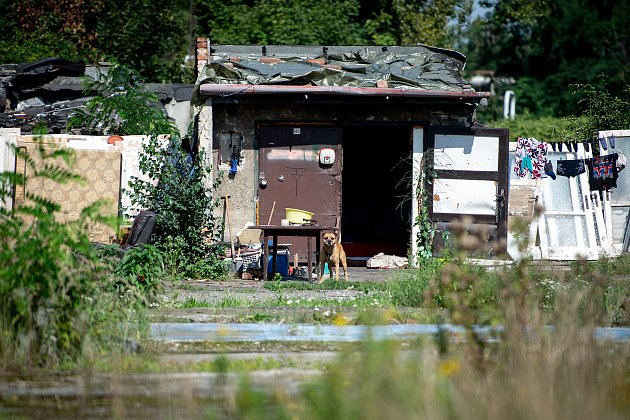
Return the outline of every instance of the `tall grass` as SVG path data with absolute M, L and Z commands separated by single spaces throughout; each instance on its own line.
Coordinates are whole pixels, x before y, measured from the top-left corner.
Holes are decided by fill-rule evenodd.
M 494 277 L 498 299 L 494 304 L 497 317 L 502 320 L 502 329 L 496 331 L 495 340 L 481 340 L 471 327 L 462 339 L 447 338 L 446 345 L 436 340 L 436 346 L 427 341 L 404 347 L 397 343 L 368 341 L 362 349 L 342 353 L 337 361 L 326 368 L 320 378 L 307 384 L 297 395 L 285 394 L 280 384 L 275 390 L 258 391 L 249 386 L 243 386 L 226 416 L 240 418 L 360 419 L 533 419 L 591 419 L 596 418 L 625 419 L 630 411 L 630 348 L 627 343 L 598 341 L 592 333 L 606 311 L 599 298 L 591 299 L 606 290 L 596 280 L 587 287 L 557 289 L 553 308 L 541 308 L 535 288 L 514 281 L 510 273 L 503 272 Z M 459 319 L 466 325 L 486 319 L 481 307 L 462 308 L 462 304 L 478 297 L 460 289 L 471 271 L 447 266 L 441 277 L 452 288 L 445 292 L 445 304 L 452 319 Z M 518 266 L 516 272 L 526 268 Z M 550 320 L 554 328 L 548 328 Z
M 506 269 L 487 270 L 467 264 L 461 254 L 441 264 L 425 266 L 390 283 L 388 291 L 396 305 L 442 308 L 449 322 L 464 325 L 466 333 L 461 338 L 437 333 L 434 344 L 424 342 L 402 347 L 399 343 L 367 341 L 363 349 L 341 353 L 337 362 L 327 367 L 320 378 L 307 384 L 297 395 L 289 395 L 280 387 L 267 391 L 256 390 L 246 384 L 241 388 L 233 404 L 223 413 L 226 417 L 249 418 L 352 419 L 549 419 L 626 419 L 630 410 L 630 347 L 627 342 L 600 341 L 594 337 L 595 326 L 626 322 L 629 306 L 628 257 L 592 263 L 580 261 L 568 270 L 555 270 L 549 266 L 537 267 L 524 260 Z M 490 338 L 480 336 L 473 325 L 501 323 Z
M 137 327 L 138 322 L 129 322 L 122 326 L 118 321 L 138 319 L 140 313 L 134 304 L 138 301 L 138 293 L 120 281 L 115 281 L 109 273 L 108 266 L 98 256 L 88 237 L 88 225 L 94 222 L 111 223 L 112 220 L 99 216 L 100 202 L 86 206 L 76 220 L 61 223 L 57 217 L 61 209 L 60 205 L 45 198 L 27 193 L 27 202 L 13 210 L 0 208 L 0 361 L 4 368 L 23 370 L 33 366 L 60 366 L 66 362 L 75 363 L 95 350 L 95 345 L 109 347 L 126 342 L 131 330 Z M 15 185 L 25 186 L 27 182 L 48 182 L 53 188 L 57 183 L 80 182 L 81 178 L 69 171 L 73 156 L 71 151 L 47 145 L 40 138 L 35 157 L 16 149 L 16 154 L 28 165 L 33 176 L 26 179 L 25 175 L 9 172 L 0 173 L 0 201 L 11 194 Z

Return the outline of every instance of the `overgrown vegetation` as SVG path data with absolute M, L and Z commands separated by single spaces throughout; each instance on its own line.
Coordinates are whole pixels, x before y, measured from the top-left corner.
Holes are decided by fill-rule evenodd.
M 212 194 L 221 178 L 209 187 L 205 184 L 210 174 L 210 168 L 203 167 L 203 153 L 195 149 L 190 138 L 182 139 L 176 127 L 155 104 L 158 97 L 147 91 L 139 74 L 133 70 L 119 65 L 113 65 L 106 75 L 101 73 L 96 79 L 85 77 L 86 90 L 96 91 L 97 95 L 86 104 L 86 111 L 80 112 L 70 120 L 70 127 L 99 127 L 106 133 L 120 135 L 137 134 L 146 136 L 139 159 L 139 166 L 144 178 L 134 178 L 124 193 L 128 194 L 135 209 L 150 209 L 158 215 L 152 239 L 162 253 L 167 273 L 176 276 L 186 276 L 196 278 L 217 278 L 225 275 L 226 269 L 217 256 L 221 250 L 214 245 L 218 237 L 217 221 L 211 210 L 217 205 Z
M 67 362 L 74 363 L 94 350 L 122 346 L 129 336 L 138 336 L 142 321 L 139 303 L 144 298 L 126 283 L 115 288 L 106 266 L 98 257 L 88 238 L 88 224 L 113 222 L 99 215 L 100 202 L 95 202 L 84 208 L 78 219 L 66 222 L 59 222 L 60 205 L 26 190 L 27 201 L 14 209 L 0 208 L 0 366 L 21 369 L 34 365 L 56 365 Z M 12 196 L 14 187 L 23 187 L 29 182 L 49 181 L 55 183 L 79 182 L 81 178 L 69 171 L 73 155 L 70 150 L 56 148 L 40 139 L 36 152 L 38 156 L 32 156 L 17 148 L 15 152 L 25 163 L 33 175 L 27 179 L 23 173 L 4 172 L 0 174 L 0 201 Z M 120 306 L 120 292 L 124 292 L 125 304 Z
M 420 163 L 418 181 L 414 195 L 415 199 L 418 203 L 418 215 L 413 222 L 418 228 L 418 233 L 415 239 L 417 247 L 417 255 L 411 257 L 414 259 L 418 258 L 418 262 L 432 258 L 434 253 L 434 241 L 437 231 L 436 226 L 430 218 L 429 206 L 433 199 L 429 192 L 433 189 L 430 186 L 435 178 L 435 172 L 433 166 L 434 154 L 432 149 L 427 149 L 423 154 Z
M 438 353 L 426 340 L 413 344 L 371 340 L 369 332 L 364 347 L 344 352 L 324 370 L 321 376 L 310 381 L 296 394 L 287 395 L 281 389 L 259 390 L 244 380 L 233 404 L 219 404 L 218 413 L 237 417 L 258 418 L 390 418 L 501 419 L 517 415 L 526 418 L 555 418 L 567 416 L 580 419 L 599 417 L 622 419 L 630 409 L 629 353 L 627 344 L 598 340 L 595 335 L 595 326 L 610 325 L 610 315 L 624 313 L 623 325 L 627 325 L 630 306 L 629 257 L 624 256 L 618 259 L 593 262 L 580 261 L 560 272 L 549 267 L 538 267 L 525 259 L 508 268 L 491 270 L 470 265 L 457 257 L 438 265 L 415 270 L 414 277 L 392 283 L 408 282 L 404 299 L 407 304 L 438 307 L 447 310 L 443 321 L 461 325 L 465 332 L 456 336 L 444 329 L 433 337 Z M 396 307 L 403 302 L 394 296 Z M 332 324 L 342 317 L 330 317 Z M 393 322 L 393 317 L 381 317 L 389 322 Z M 410 300 L 408 294 L 415 291 L 415 297 Z M 490 326 L 485 332 L 477 327 Z

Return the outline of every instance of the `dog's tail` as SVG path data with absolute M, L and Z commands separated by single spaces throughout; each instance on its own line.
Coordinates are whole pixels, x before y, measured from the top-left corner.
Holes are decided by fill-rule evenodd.
M 341 242 L 341 237 L 340 220 L 340 216 L 337 216 L 336 219 L 334 231 L 336 236 L 337 236 L 337 240 L 340 244 Z

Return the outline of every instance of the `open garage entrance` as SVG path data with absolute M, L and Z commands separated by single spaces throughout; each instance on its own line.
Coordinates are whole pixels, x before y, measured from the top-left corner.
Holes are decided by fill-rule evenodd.
M 381 252 L 390 255 L 407 256 L 411 232 L 411 208 L 412 192 L 411 183 L 412 165 L 411 160 L 412 138 L 412 128 L 397 126 L 352 126 L 344 128 L 343 137 L 342 208 L 341 232 L 343 245 L 348 257 L 358 264 Z

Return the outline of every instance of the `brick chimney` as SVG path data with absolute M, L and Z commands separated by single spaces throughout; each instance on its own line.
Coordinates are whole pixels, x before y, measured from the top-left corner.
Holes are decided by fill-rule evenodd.
M 196 37 L 196 75 L 198 75 L 200 71 L 209 61 L 209 45 L 208 38 L 204 37 Z

